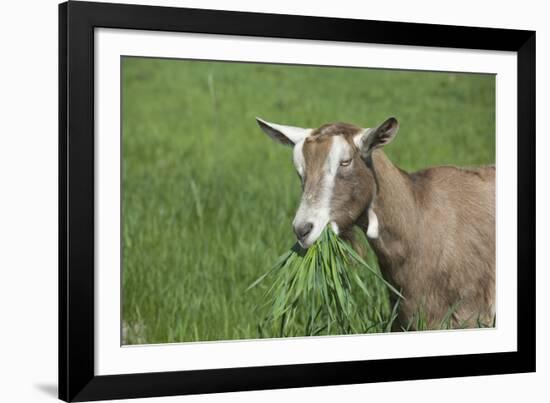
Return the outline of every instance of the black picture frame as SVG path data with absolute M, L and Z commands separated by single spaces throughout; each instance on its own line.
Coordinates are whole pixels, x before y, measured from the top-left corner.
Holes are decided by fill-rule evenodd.
M 59 5 L 59 398 L 68 401 L 81 401 L 329 385 L 528 372 L 535 371 L 535 31 L 452 26 L 284 15 L 70 1 Z M 517 265 L 518 327 L 516 352 L 323 363 L 96 376 L 94 370 L 94 36 L 94 28 L 112 28 L 336 41 L 509 51 L 517 52 L 518 172 L 518 258 Z

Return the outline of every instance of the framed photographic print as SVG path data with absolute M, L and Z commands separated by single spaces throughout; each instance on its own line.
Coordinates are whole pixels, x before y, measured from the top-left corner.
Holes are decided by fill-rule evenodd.
M 68 401 L 79 401 L 527 372 L 535 371 L 535 32 L 528 31 L 69 1 L 59 6 L 59 162 L 60 166 L 59 319 L 59 398 Z

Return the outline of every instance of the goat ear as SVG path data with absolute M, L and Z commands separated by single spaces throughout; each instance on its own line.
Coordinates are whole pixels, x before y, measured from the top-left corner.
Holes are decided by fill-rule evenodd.
M 375 149 L 390 143 L 396 136 L 399 126 L 397 119 L 390 117 L 377 127 L 370 129 L 366 129 L 355 137 L 354 141 L 356 145 L 360 150 L 363 157 L 365 157 Z
M 306 137 L 311 133 L 311 129 L 289 126 L 282 125 L 271 123 L 257 117 L 256 119 L 261 129 L 273 139 L 278 142 L 285 145 L 293 146 L 302 140 Z

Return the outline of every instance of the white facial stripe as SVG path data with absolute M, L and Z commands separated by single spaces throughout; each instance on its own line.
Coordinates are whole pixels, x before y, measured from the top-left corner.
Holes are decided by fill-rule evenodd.
M 349 146 L 345 139 L 341 136 L 334 136 L 330 152 L 327 159 L 328 159 L 330 166 L 329 173 L 334 178 L 342 160 L 347 159 Z
M 332 198 L 336 174 L 341 161 L 347 153 L 349 145 L 342 136 L 333 136 L 330 150 L 323 165 L 322 188 L 316 203 L 312 204 L 310 195 L 304 194 L 299 208 L 294 221 L 296 223 L 300 223 L 309 222 L 313 223 L 313 229 L 305 241 L 306 245 L 301 246 L 310 246 L 320 235 L 330 219 L 331 202 Z M 338 227 L 333 225 L 333 229 L 338 234 Z M 303 160 L 302 150 L 300 146 L 300 155 Z M 295 153 L 295 164 L 297 158 Z

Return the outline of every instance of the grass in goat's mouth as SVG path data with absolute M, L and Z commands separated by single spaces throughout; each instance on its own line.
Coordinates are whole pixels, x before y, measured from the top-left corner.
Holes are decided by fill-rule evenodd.
M 302 249 L 297 243 L 277 260 L 270 270 L 256 280 L 248 289 L 255 287 L 268 277 L 273 278 L 273 282 L 266 292 L 266 304 L 260 308 L 266 310 L 265 317 L 258 327 L 260 337 L 269 328 L 277 331 L 280 336 L 332 334 L 336 332 L 344 334 L 368 332 L 370 327 L 389 327 L 391 323 L 381 323 L 382 318 L 379 312 L 375 312 L 370 318 L 363 318 L 362 311 L 368 311 L 367 307 L 359 306 L 356 297 L 364 296 L 363 300 L 370 300 L 369 284 L 366 280 L 381 282 L 392 292 L 402 298 L 401 294 L 381 277 L 380 273 L 365 261 L 348 243 L 336 235 L 328 225 L 317 241 L 307 250 Z M 364 270 L 372 275 L 365 276 Z M 353 292 L 356 286 L 360 292 Z M 376 323 L 376 315 L 381 322 Z

